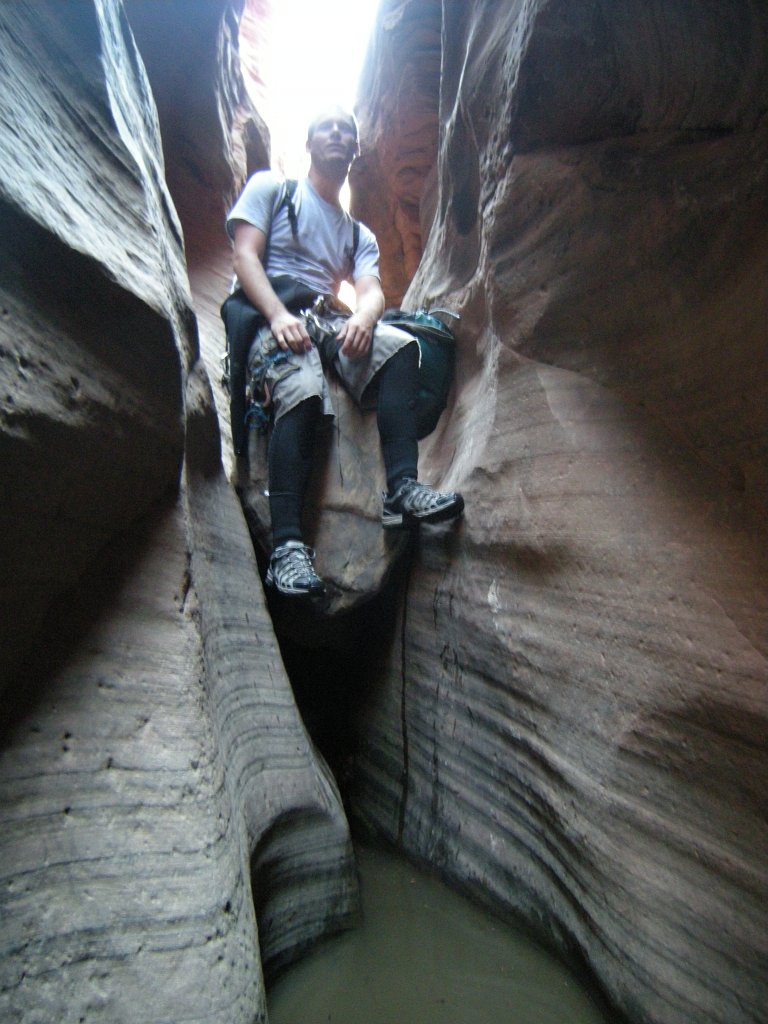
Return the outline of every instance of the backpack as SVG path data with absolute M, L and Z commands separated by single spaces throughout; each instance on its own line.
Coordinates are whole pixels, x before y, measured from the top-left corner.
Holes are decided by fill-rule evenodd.
M 439 314 L 458 320 L 459 315 L 449 310 L 420 308 L 413 313 L 398 309 L 387 309 L 380 320 L 398 327 L 413 335 L 418 342 L 420 350 L 419 385 L 417 400 L 417 436 L 420 441 L 434 430 L 441 415 L 446 406 L 455 371 L 455 340 L 451 329 L 434 314 Z

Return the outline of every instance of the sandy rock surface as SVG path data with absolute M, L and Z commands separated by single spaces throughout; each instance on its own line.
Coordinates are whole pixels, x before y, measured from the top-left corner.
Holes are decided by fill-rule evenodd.
M 406 161 L 408 145 L 393 157 L 386 128 L 394 120 L 407 141 L 410 111 L 440 105 L 437 165 L 422 176 L 423 259 L 404 302 L 442 301 L 463 313 L 454 407 L 424 446 L 424 470 L 463 490 L 468 503 L 463 528 L 423 538 L 407 584 L 396 652 L 361 713 L 364 743 L 355 808 L 364 820 L 501 909 L 519 910 L 563 948 L 578 948 L 615 1001 L 633 1019 L 670 1024 L 755 1022 L 764 1015 L 767 941 L 766 722 L 768 718 L 766 516 L 766 160 L 766 16 L 747 3 L 721 11 L 680 2 L 652 12 L 645 4 L 466 4 L 445 9 L 442 76 L 422 83 L 429 96 L 407 101 L 409 55 L 395 62 L 421 4 L 385 4 L 374 61 L 390 71 L 362 101 L 363 139 L 378 167 Z

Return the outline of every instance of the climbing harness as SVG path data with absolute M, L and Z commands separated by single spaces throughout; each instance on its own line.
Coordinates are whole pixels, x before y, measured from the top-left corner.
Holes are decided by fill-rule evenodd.
M 246 364 L 250 347 L 258 332 L 265 324 L 264 318 L 250 303 L 241 289 L 237 288 L 222 304 L 221 314 L 226 330 L 226 347 L 220 358 L 221 372 L 220 384 L 229 396 L 232 437 L 235 454 L 242 455 L 247 454 L 247 433 L 249 428 L 265 429 L 264 416 L 268 424 L 269 415 L 262 401 L 250 402 L 250 385 L 246 380 L 247 373 Z M 278 297 L 288 309 L 298 314 L 314 311 L 315 317 L 322 316 L 321 311 L 313 309 L 318 297 L 317 293 L 288 275 L 276 275 L 269 278 Z M 298 179 L 288 179 L 283 183 L 281 195 L 274 210 L 273 217 L 285 206 L 293 237 L 298 244 L 299 233 L 298 212 L 294 199 L 298 186 Z M 352 273 L 360 236 L 360 223 L 352 218 L 352 243 L 345 251 L 346 276 Z M 325 296 L 326 312 L 352 312 L 342 305 L 334 306 L 335 296 Z

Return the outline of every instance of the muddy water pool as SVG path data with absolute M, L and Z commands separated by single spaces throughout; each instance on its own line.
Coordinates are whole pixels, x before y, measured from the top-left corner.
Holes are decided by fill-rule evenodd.
M 357 850 L 364 918 L 359 927 L 330 940 L 285 973 L 273 985 L 268 1000 L 270 1024 L 613 1024 L 598 995 L 555 957 L 521 932 L 498 920 L 432 876 L 385 851 L 363 846 Z

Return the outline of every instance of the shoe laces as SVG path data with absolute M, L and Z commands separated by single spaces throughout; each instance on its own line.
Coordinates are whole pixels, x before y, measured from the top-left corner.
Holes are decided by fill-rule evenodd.
M 312 562 L 315 556 L 315 550 L 303 544 L 297 544 L 278 551 L 273 556 L 274 564 L 273 573 L 280 578 L 281 582 L 292 583 L 302 578 L 314 579 L 319 578 L 315 572 Z
M 444 496 L 430 487 L 417 481 L 408 481 L 403 487 L 401 502 L 403 508 L 415 511 L 424 511 L 435 505 L 438 505 Z

